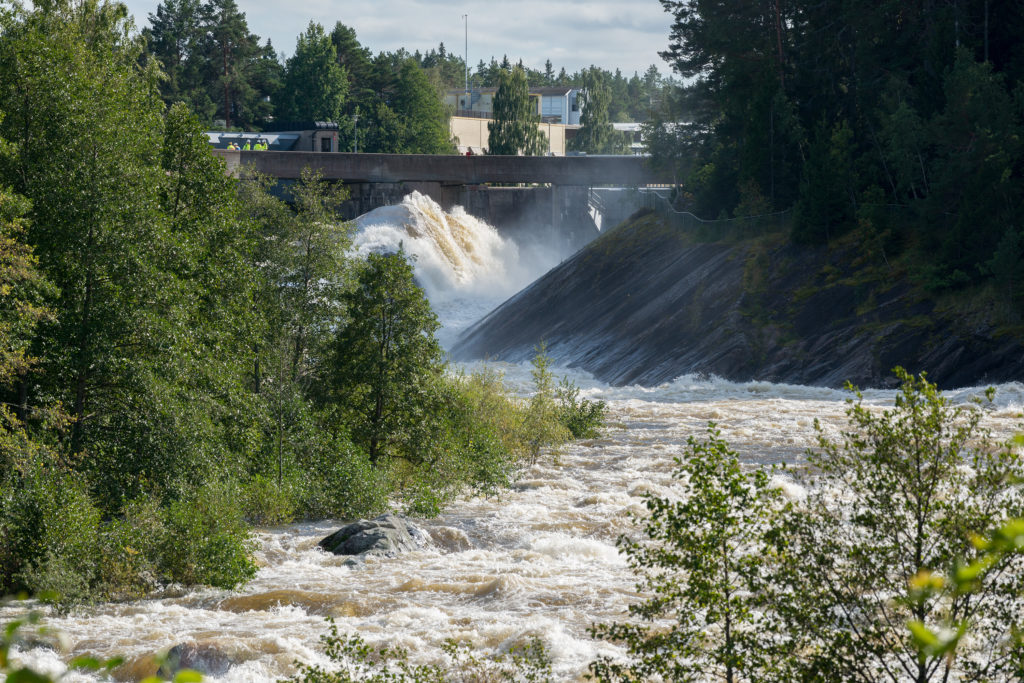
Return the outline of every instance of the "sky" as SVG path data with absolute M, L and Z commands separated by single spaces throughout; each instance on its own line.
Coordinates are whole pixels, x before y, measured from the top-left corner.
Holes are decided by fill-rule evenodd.
M 305 0 L 294 4 L 271 0 L 235 0 L 248 21 L 249 29 L 263 40 L 270 38 L 279 55 L 293 55 L 297 37 L 312 19 L 330 30 L 338 20 L 355 29 L 359 42 L 375 53 L 405 48 L 411 52 L 426 52 L 443 42 L 448 50 L 464 56 L 466 31 L 463 15 L 468 15 L 468 51 L 471 68 L 482 59 L 488 63 L 492 56 L 500 61 L 506 53 L 513 64 L 521 58 L 526 66 L 543 71 L 545 60 L 550 59 L 556 72 L 563 67 L 570 73 L 593 64 L 613 71 L 618 67 L 627 78 L 655 64 L 662 75 L 669 75 L 668 65 L 656 54 L 667 47 L 671 17 L 656 0 L 453 0 Z M 148 16 L 156 10 L 160 0 L 124 0 L 140 29 L 149 24 Z

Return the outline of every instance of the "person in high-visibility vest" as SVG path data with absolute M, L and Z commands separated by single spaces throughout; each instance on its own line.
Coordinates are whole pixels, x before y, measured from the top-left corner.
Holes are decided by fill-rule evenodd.
M 251 141 L 247 140 L 242 148 L 243 151 L 251 151 L 252 147 L 250 142 Z

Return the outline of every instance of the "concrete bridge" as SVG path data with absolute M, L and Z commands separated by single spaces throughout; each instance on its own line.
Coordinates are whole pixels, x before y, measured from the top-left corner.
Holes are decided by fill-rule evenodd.
M 445 185 L 475 185 L 491 183 L 512 184 L 545 184 L 561 186 L 603 186 L 630 187 L 662 184 L 672 182 L 646 167 L 645 158 L 633 156 L 569 156 L 559 157 L 478 155 L 474 156 L 374 154 L 213 150 L 225 160 L 231 173 L 239 173 L 244 166 L 279 179 L 297 179 L 303 168 L 310 167 L 319 170 L 325 179 L 354 183 L 374 183 L 433 182 Z
M 342 207 L 343 218 L 350 219 L 384 205 L 394 204 L 414 190 L 431 197 L 447 211 L 457 204 L 514 239 L 537 234 L 537 228 L 559 237 L 563 249 L 574 250 L 597 235 L 601 227 L 617 224 L 636 209 L 631 203 L 595 201 L 595 186 L 641 187 L 672 182 L 646 167 L 645 158 L 632 156 L 569 156 L 563 157 L 364 154 L 278 151 L 233 151 L 214 149 L 214 154 L 224 159 L 231 174 L 239 175 L 245 167 L 280 180 L 284 186 L 299 178 L 304 167 L 319 170 L 325 179 L 345 184 L 351 195 Z

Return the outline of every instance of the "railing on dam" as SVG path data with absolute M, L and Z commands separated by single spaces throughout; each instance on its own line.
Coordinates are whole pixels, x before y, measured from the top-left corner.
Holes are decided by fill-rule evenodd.
M 596 186 L 609 185 L 635 187 L 664 184 L 671 181 L 647 167 L 645 158 L 633 156 L 490 156 L 370 154 L 215 150 L 215 154 L 226 160 L 229 172 L 237 174 L 247 167 L 266 175 L 282 179 L 297 179 L 305 167 L 319 170 L 325 179 L 357 183 L 435 182 L 456 185 L 473 185 L 491 183 L 529 183 L 571 186 Z

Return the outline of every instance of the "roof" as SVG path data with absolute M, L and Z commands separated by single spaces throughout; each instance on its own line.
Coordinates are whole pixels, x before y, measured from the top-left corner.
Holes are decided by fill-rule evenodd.
M 536 94 L 552 96 L 563 96 L 578 88 L 570 86 L 554 86 L 552 87 L 535 87 L 529 89 L 530 94 Z
M 251 143 L 260 140 L 267 142 L 270 151 L 291 151 L 300 137 L 298 133 L 266 133 L 244 132 L 205 132 L 209 142 L 214 149 L 226 149 L 228 144 L 232 142 L 243 146 L 247 140 Z
M 564 96 L 574 90 L 579 90 L 579 88 L 568 86 L 554 86 L 552 87 L 533 87 L 529 88 L 529 94 L 533 95 L 552 96 Z M 480 94 L 494 94 L 499 89 L 495 87 L 477 87 L 469 89 L 471 93 Z M 467 91 L 463 88 L 458 89 L 450 89 L 446 92 L 450 95 L 460 95 Z
M 264 130 L 270 132 L 294 132 L 316 130 L 339 130 L 339 126 L 336 122 L 324 121 L 276 121 L 265 126 Z

